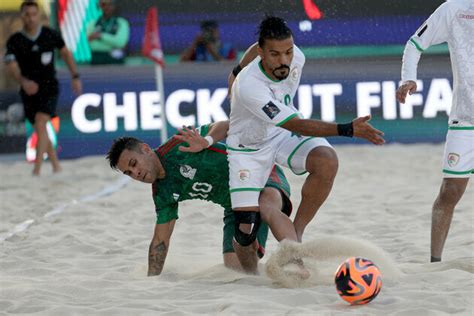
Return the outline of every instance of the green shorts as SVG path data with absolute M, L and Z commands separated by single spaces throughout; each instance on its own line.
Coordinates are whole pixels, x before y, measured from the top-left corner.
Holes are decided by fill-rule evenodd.
M 275 165 L 265 186 L 266 187 L 272 187 L 278 189 L 282 195 L 283 203 L 282 212 L 289 216 L 291 215 L 292 207 L 290 199 L 290 186 L 281 168 Z M 234 235 L 234 215 L 232 209 L 226 209 L 224 213 L 223 244 L 223 253 L 227 253 L 234 252 L 232 242 Z M 264 256 L 269 227 L 266 223 L 262 222 L 257 235 L 257 240 L 259 244 L 258 254 L 260 258 Z

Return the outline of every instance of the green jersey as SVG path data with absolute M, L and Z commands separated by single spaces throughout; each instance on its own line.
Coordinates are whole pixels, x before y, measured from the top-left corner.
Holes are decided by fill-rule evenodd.
M 223 253 L 234 252 L 232 241 L 234 233 L 234 215 L 232 210 L 229 189 L 229 172 L 226 148 L 224 144 L 216 144 L 198 153 L 179 152 L 179 146 L 188 146 L 173 137 L 155 151 L 165 170 L 165 178 L 156 180 L 152 186 L 154 203 L 157 216 L 156 224 L 162 224 L 178 218 L 178 203 L 185 200 L 199 199 L 216 203 L 224 208 L 223 247 Z M 276 188 L 281 192 L 283 201 L 283 212 L 290 216 L 292 207 L 289 199 L 290 193 L 290 186 L 281 168 L 274 166 L 265 186 Z M 263 222 L 259 229 L 257 236 L 259 247 L 257 252 L 259 257 L 263 256 L 268 233 L 268 226 Z M 198 129 L 202 136 L 207 135 L 210 125 L 204 125 Z
M 225 145 L 218 143 L 198 153 L 181 152 L 178 148 L 187 145 L 172 137 L 155 151 L 159 158 L 165 170 L 165 178 L 156 180 L 152 186 L 154 200 L 157 216 L 157 224 L 165 223 L 177 218 L 178 203 L 185 200 L 198 199 L 214 202 L 227 210 L 231 210 L 231 205 L 229 191 L 229 183 L 227 154 Z M 199 128 L 201 135 L 207 135 L 209 126 L 206 125 Z
M 157 216 L 157 224 L 166 223 L 174 219 L 178 219 L 178 203 L 185 200 L 199 199 L 215 203 L 223 207 L 225 218 L 233 219 L 229 189 L 229 172 L 226 148 L 225 144 L 217 143 L 198 153 L 182 152 L 177 148 L 188 145 L 173 137 L 155 150 L 165 170 L 165 178 L 156 180 L 152 186 L 154 203 Z M 284 196 L 285 212 L 289 217 L 292 207 L 289 199 L 290 193 L 290 186 L 281 169 L 276 165 L 270 175 L 265 186 L 277 188 Z M 207 135 L 210 125 L 204 125 L 198 128 L 201 136 Z M 228 246 L 232 247 L 231 241 Z

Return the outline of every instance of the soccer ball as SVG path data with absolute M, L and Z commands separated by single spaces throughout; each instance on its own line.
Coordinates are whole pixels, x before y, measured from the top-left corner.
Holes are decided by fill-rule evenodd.
M 338 294 L 346 301 L 353 305 L 361 305 L 369 303 L 371 301 L 377 296 L 381 289 L 382 285 L 381 273 L 375 264 L 371 261 L 367 259 L 356 257 L 351 257 L 342 263 L 338 268 L 335 274 L 335 282 Z

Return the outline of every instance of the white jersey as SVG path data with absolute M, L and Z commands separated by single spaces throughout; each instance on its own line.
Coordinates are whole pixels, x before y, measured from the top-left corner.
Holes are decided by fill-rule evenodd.
M 290 67 L 289 75 L 285 80 L 275 81 L 268 76 L 261 65 L 259 56 L 241 71 L 234 82 L 232 88 L 231 103 L 230 124 L 227 141 L 228 146 L 232 148 L 249 149 L 259 149 L 263 147 L 272 139 L 282 132 L 289 132 L 279 127 L 290 119 L 300 114 L 292 103 L 299 85 L 301 74 L 305 61 L 305 57 L 299 48 L 295 44 L 293 58 Z
M 422 52 L 432 45 L 447 42 L 449 48 L 453 73 L 453 99 L 449 122 L 450 126 L 474 126 L 474 0 L 451 0 L 442 4 L 425 22 L 410 39 L 406 46 L 403 59 L 402 74 L 402 81 L 411 80 L 416 80 L 416 72 L 419 59 Z

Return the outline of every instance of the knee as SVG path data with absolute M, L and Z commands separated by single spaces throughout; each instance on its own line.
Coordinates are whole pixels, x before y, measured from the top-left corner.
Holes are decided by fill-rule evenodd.
M 317 147 L 311 151 L 308 157 L 307 162 L 307 169 L 309 173 L 319 174 L 318 176 L 326 178 L 329 180 L 333 180 L 336 175 L 338 168 L 338 159 L 337 154 L 333 148 L 329 147 Z
M 456 179 L 444 179 L 440 189 L 439 195 L 437 201 L 439 204 L 453 206 L 457 203 L 464 193 L 465 187 L 460 181 L 456 181 Z
M 281 210 L 282 206 L 282 200 L 280 192 L 276 189 L 266 187 L 261 193 L 259 199 L 259 205 L 261 217 L 264 222 L 268 223 L 273 213 Z
M 37 130 L 46 130 L 46 126 L 48 121 L 49 121 L 49 117 L 41 113 L 37 113 L 35 117 L 34 128 Z

